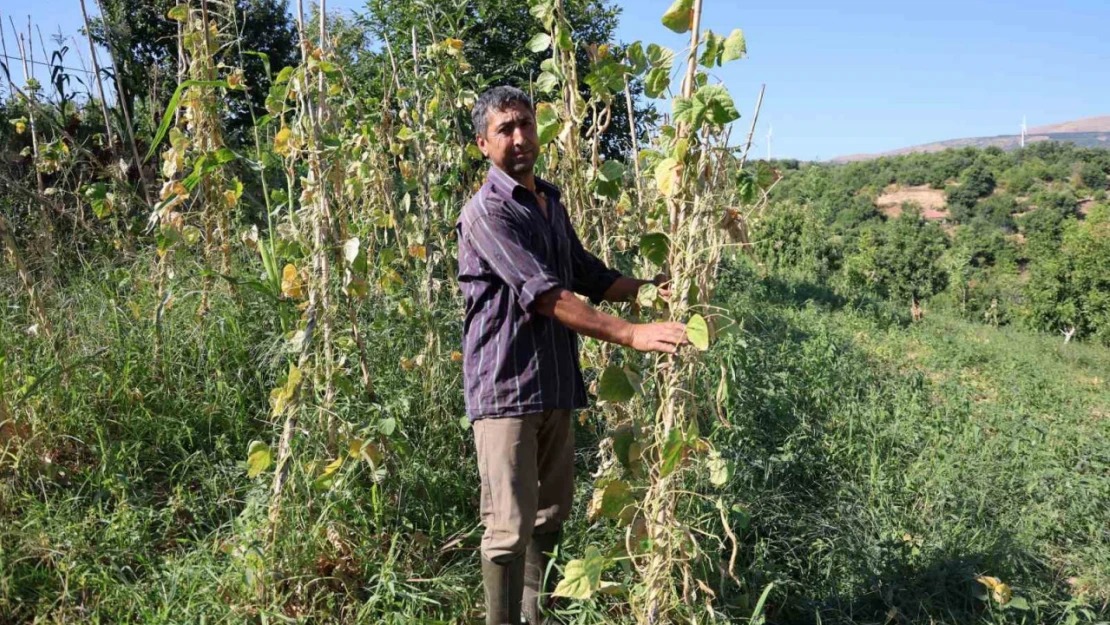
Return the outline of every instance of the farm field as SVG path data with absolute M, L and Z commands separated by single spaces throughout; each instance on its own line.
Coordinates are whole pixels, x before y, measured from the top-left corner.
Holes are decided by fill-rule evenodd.
M 1070 136 L 1103 133 L 1097 117 L 999 141 L 837 163 L 772 157 L 767 91 L 741 22 L 759 18 L 726 1 L 674 0 L 648 8 L 604 0 L 364 1 L 359 9 L 295 0 L 100 0 L 80 3 L 80 25 L 47 41 L 34 23 L 0 18 L 4 79 L 0 101 L 0 624 L 474 624 L 515 620 L 512 594 L 542 593 L 522 607 L 565 624 L 1110 624 L 1110 150 Z M 475 452 L 476 420 L 583 402 L 574 418 L 576 497 L 560 543 L 545 521 L 542 550 L 524 521 L 500 563 L 482 537 L 492 470 L 523 471 L 509 453 Z M 646 39 L 620 41 L 622 10 Z M 766 146 L 752 142 L 766 123 Z
M 931 314 L 915 325 L 885 304 L 849 303 L 801 278 L 758 275 L 741 264 L 727 270 L 721 296 L 745 328 L 712 348 L 710 371 L 725 370 L 728 388 L 711 441 L 736 467 L 726 486 L 712 490 L 728 504 L 740 542 L 736 570 L 750 592 L 774 581 L 767 622 L 1054 622 L 1106 612 L 1110 550 L 1106 522 L 1110 492 L 1110 350 Z M 66 384 L 15 314 L 6 310 L 1 327 L 7 390 L 36 419 L 4 427 L 3 522 L 0 526 L 5 618 L 160 623 L 301 619 L 352 622 L 470 622 L 482 613 L 477 578 L 476 470 L 468 433 L 460 424 L 461 396 L 451 387 L 430 398 L 425 376 L 394 367 L 409 348 L 403 334 L 372 334 L 376 378 L 388 392 L 379 407 L 344 406 L 357 423 L 387 425 L 400 453 L 377 474 L 352 466 L 327 494 L 303 494 L 304 531 L 280 538 L 282 560 L 269 560 L 248 539 L 264 517 L 265 486 L 247 477 L 243 450 L 268 427 L 252 416 L 265 409 L 269 387 L 258 376 L 274 356 L 249 306 L 215 301 L 211 331 L 199 333 L 189 315 L 171 313 L 164 372 L 150 366 L 151 336 L 135 322 L 130 304 L 153 296 L 150 286 L 115 268 L 76 276 L 65 295 L 84 359 L 66 372 Z M 607 432 L 593 409 L 579 423 L 579 493 L 566 550 L 572 555 L 614 529 L 609 522 L 588 520 L 589 474 L 598 470 L 597 442 Z M 604 597 L 562 607 L 569 623 L 623 622 L 620 603 Z M 1022 607 L 1003 609 L 978 597 L 982 574 L 1007 583 Z M 724 610 L 750 611 L 753 594 L 724 589 Z M 720 382 L 714 372 L 701 391 L 712 394 Z

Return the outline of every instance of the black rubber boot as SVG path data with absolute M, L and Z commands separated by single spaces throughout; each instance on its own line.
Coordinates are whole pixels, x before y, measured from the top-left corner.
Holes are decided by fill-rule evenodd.
M 483 557 L 481 564 L 487 611 L 486 621 L 487 625 L 521 625 L 521 609 L 525 564 L 525 556 L 519 556 L 505 564 L 497 564 Z
M 545 534 L 534 534 L 525 555 L 524 585 L 523 596 L 523 611 L 526 622 L 530 625 L 540 625 L 544 622 L 541 615 L 541 593 L 545 598 L 554 590 L 555 570 L 544 585 L 544 580 L 551 554 L 560 540 L 560 532 Z

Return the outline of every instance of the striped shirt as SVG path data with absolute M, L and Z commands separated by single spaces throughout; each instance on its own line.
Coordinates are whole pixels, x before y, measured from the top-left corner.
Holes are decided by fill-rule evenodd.
M 582 294 L 597 302 L 620 275 L 584 249 L 571 224 L 556 187 L 536 178 L 537 191 L 546 196 L 548 214 L 545 218 L 534 195 L 498 168 L 491 167 L 484 185 L 465 206 L 457 223 L 458 241 L 459 281 L 465 304 L 463 343 L 463 363 L 466 410 L 471 421 L 482 418 L 516 416 L 552 409 L 575 409 L 586 407 L 586 393 L 579 363 L 577 334 L 553 318 L 534 312 L 536 298 L 557 286 Z

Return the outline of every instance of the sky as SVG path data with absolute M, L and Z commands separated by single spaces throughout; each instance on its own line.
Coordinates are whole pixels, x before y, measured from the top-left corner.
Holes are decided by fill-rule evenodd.
M 726 84 L 743 116 L 739 129 L 746 132 L 761 83 L 767 87 L 756 133 L 754 153 L 766 157 L 769 128 L 772 156 L 823 160 L 846 154 L 873 153 L 944 139 L 1017 133 L 1024 115 L 1030 127 L 1110 113 L 1110 1 L 1106 0 L 961 0 L 902 1 L 896 0 L 796 0 L 792 2 L 743 2 L 736 0 L 706 0 L 702 26 L 725 36 L 736 27 L 745 31 L 749 57 L 713 71 L 712 80 Z M 82 23 L 78 0 L 0 0 L 9 55 L 16 52 L 8 16 L 25 29 L 28 12 L 48 40 L 55 31 L 77 36 Z M 616 0 L 623 10 L 617 40 L 653 42 L 681 51 L 689 40 L 664 28 L 659 20 L 672 0 Z M 328 7 L 357 11 L 364 0 L 328 0 Z M 75 50 L 71 50 L 67 64 L 81 67 Z M 79 38 L 80 51 L 88 65 L 87 49 Z M 38 68 L 40 79 L 46 79 L 45 68 Z

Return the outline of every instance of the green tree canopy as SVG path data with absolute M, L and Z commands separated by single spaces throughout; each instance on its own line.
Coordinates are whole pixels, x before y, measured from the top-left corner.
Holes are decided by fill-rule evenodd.
M 421 47 L 451 37 L 461 38 L 464 52 L 476 75 L 482 77 L 488 85 L 509 84 L 530 91 L 541 72 L 540 65 L 549 52 L 532 52 L 526 44 L 542 28 L 530 11 L 530 3 L 498 0 L 476 0 L 454 4 L 439 2 L 399 2 L 395 0 L 368 0 L 365 13 L 358 22 L 371 37 L 364 43 L 371 46 L 380 45 L 375 54 L 385 54 L 384 42 L 389 41 L 395 54 L 410 54 L 413 36 Z M 586 83 L 590 59 L 588 45 L 600 45 L 613 40 L 621 11 L 609 0 L 565 0 L 564 9 L 572 28 L 571 38 L 581 43 L 576 52 L 580 92 L 587 98 L 590 90 Z M 628 111 L 623 96 L 614 99 L 609 130 L 602 137 L 601 151 L 607 157 L 620 157 L 630 150 Z M 639 137 L 657 118 L 653 105 L 634 106 Z M 634 100 L 643 92 L 642 82 L 630 76 L 630 87 Z M 369 55 L 364 60 L 380 66 Z M 372 90 L 381 84 L 366 83 Z
M 92 22 L 92 34 L 95 40 L 112 51 L 124 92 L 119 99 L 133 113 L 137 99 L 147 101 L 157 117 L 177 86 L 178 70 L 177 22 L 167 17 L 167 12 L 178 4 L 178 0 L 102 0 L 104 14 Z M 228 100 L 229 129 L 234 131 L 250 126 L 252 107 L 256 115 L 262 115 L 269 84 L 262 57 L 251 54 L 239 55 L 240 51 L 266 54 L 274 71 L 295 63 L 298 54 L 295 29 L 286 0 L 236 0 L 226 3 L 209 3 L 210 19 L 221 28 L 221 40 L 213 42 L 217 60 L 230 66 L 243 68 L 247 97 Z M 239 45 L 228 45 L 233 37 L 239 38 Z
M 1057 254 L 1043 256 L 1034 262 L 1026 290 L 1031 321 L 1038 329 L 1063 332 L 1067 338 L 1093 336 L 1110 345 L 1110 222 L 1086 222 L 1070 221 L 1064 229 L 1061 246 Z
M 879 282 L 893 299 L 909 303 L 914 317 L 920 317 L 920 303 L 944 289 L 948 277 L 938 261 L 948 245 L 948 240 L 942 229 L 936 224 L 925 220 L 918 211 L 907 210 L 894 220 L 877 252 L 877 275 Z

